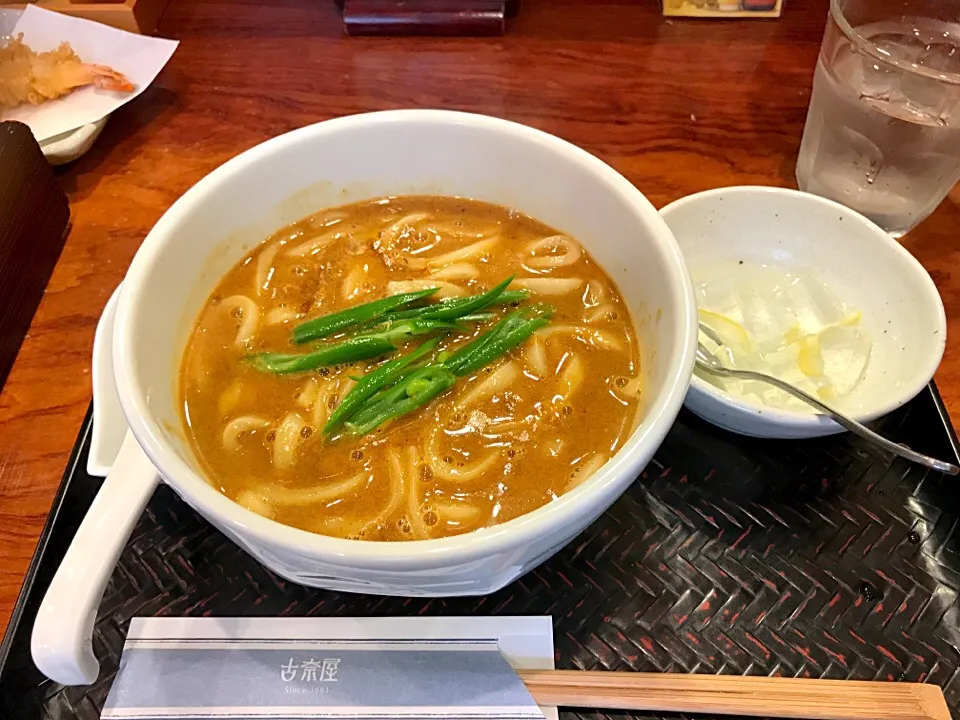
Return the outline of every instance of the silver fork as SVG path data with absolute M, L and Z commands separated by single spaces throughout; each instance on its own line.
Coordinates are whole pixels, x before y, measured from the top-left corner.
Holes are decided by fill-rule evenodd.
M 754 371 L 734 369 L 724 366 L 719 358 L 698 341 L 696 364 L 700 369 L 718 376 L 763 381 L 805 402 L 833 420 L 846 429 L 898 456 L 933 469 L 952 475 L 960 474 L 960 467 L 916 452 L 904 446 L 881 436 L 860 423 L 830 407 L 819 400 L 796 387 L 770 375 Z M 709 328 L 700 323 L 700 330 L 719 346 L 723 345 L 721 339 Z

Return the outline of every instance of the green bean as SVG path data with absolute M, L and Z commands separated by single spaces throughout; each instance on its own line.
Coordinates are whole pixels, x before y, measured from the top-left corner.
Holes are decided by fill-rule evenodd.
M 364 407 L 346 422 L 346 429 L 357 436 L 368 433 L 387 422 L 407 414 L 427 404 L 434 398 L 450 389 L 456 383 L 456 375 L 439 365 L 429 365 L 418 370 L 388 390 L 375 402 Z
M 387 324 L 380 329 L 376 329 L 356 335 L 354 339 L 373 337 L 386 339 L 395 346 L 417 335 L 429 334 L 434 332 L 461 329 L 457 324 L 441 320 L 418 318 L 399 322 Z
M 514 276 L 510 276 L 485 293 L 461 299 L 460 303 L 429 307 L 422 316 L 444 320 L 450 320 L 479 311 L 493 303 L 505 291 L 507 286 L 513 281 Z
M 552 306 L 539 304 L 517 310 L 509 314 L 490 330 L 458 350 L 443 363 L 447 369 L 459 376 L 465 376 L 488 364 L 498 357 L 524 341 L 538 329 L 548 324 L 555 310 Z
M 474 355 L 479 352 L 496 338 L 506 333 L 511 332 L 526 322 L 519 313 L 515 312 L 506 316 L 490 330 L 481 335 L 452 353 L 443 363 L 449 369 L 458 374 L 460 367 L 468 357 Z
M 548 323 L 554 312 L 554 307 L 538 304 L 512 312 L 490 330 L 450 355 L 445 351 L 439 354 L 436 361 L 416 370 L 401 378 L 390 388 L 389 381 L 381 378 L 369 392 L 365 389 L 366 398 L 358 401 L 342 413 L 341 418 L 353 412 L 345 424 L 348 431 L 356 435 L 363 435 L 389 421 L 413 411 L 453 387 L 457 377 L 469 374 L 482 367 L 521 343 L 534 332 Z M 393 371 L 398 376 L 409 367 L 405 365 Z
M 481 322 L 489 320 L 496 317 L 495 313 L 489 312 L 478 312 L 456 318 L 458 323 L 471 322 Z
M 382 389 L 388 387 L 402 377 L 411 364 L 433 351 L 440 342 L 440 338 L 433 338 L 424 343 L 411 353 L 395 360 L 389 361 L 373 371 L 357 379 L 357 383 L 345 396 L 329 418 L 323 429 L 323 434 L 329 434 L 339 426 L 343 420 L 349 417 L 366 401 Z
M 508 304 L 524 300 L 527 296 L 527 292 L 523 290 L 510 291 L 505 289 L 496 295 L 488 302 L 470 310 L 468 305 L 494 292 L 490 292 L 461 298 L 446 299 L 438 303 L 432 304 L 390 312 L 383 316 L 382 321 L 391 321 L 423 317 L 442 317 L 446 319 L 462 319 L 462 315 L 470 314 L 477 310 L 490 306 Z M 461 312 L 450 316 L 436 313 L 452 313 Z M 509 279 L 504 283 L 509 284 Z
M 452 330 L 470 330 L 461 323 L 470 322 L 480 322 L 494 318 L 496 314 L 490 313 L 474 313 L 452 321 L 442 320 L 433 318 L 417 317 L 404 320 L 389 320 L 376 322 L 362 332 L 352 337 L 360 337 L 383 336 L 394 341 L 407 339 L 414 335 L 424 334 L 437 330 L 443 331 Z
M 394 295 L 309 320 L 295 327 L 293 331 L 293 341 L 299 344 L 329 336 L 347 328 L 368 323 L 381 317 L 389 312 L 434 294 L 439 288 L 429 288 L 424 290 Z
M 458 325 L 446 321 L 430 319 L 416 319 L 397 323 L 381 330 L 360 334 L 338 343 L 322 346 L 309 353 L 297 354 L 264 353 L 253 357 L 254 365 L 262 370 L 278 374 L 285 373 L 303 372 L 323 366 L 334 365 L 379 356 L 393 351 L 402 343 L 414 336 L 458 329 Z
M 493 304 L 497 305 L 504 304 L 509 304 L 517 302 L 521 302 L 527 298 L 529 294 L 527 290 L 505 290 L 496 300 Z
M 527 290 L 505 290 L 496 300 L 492 305 L 513 304 L 511 303 L 521 302 L 527 298 L 529 294 Z
M 388 339 L 373 336 L 369 337 L 354 338 L 338 343 L 327 345 L 305 354 L 260 353 L 249 358 L 259 370 L 276 374 L 284 374 L 304 372 L 321 367 L 342 364 L 384 355 L 395 350 L 395 346 Z

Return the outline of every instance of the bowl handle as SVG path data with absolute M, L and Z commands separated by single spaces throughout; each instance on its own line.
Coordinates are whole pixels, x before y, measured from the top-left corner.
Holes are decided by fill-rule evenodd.
M 92 650 L 92 637 L 97 611 L 109 578 L 134 527 L 159 482 L 159 475 L 130 432 L 127 432 L 117 458 L 74 537 L 41 603 L 32 632 L 31 649 L 34 662 L 42 673 L 56 682 L 66 685 L 88 685 L 95 681 L 99 672 L 99 664 Z

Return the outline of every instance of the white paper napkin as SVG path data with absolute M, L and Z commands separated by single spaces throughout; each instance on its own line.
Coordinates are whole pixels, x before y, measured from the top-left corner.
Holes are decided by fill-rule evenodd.
M 3 111 L 2 120 L 17 120 L 29 125 L 38 143 L 100 119 L 136 97 L 149 86 L 177 48 L 179 42 L 133 34 L 95 22 L 58 13 L 28 5 L 13 29 L 13 36 L 22 33 L 24 42 L 37 52 L 53 50 L 66 40 L 83 62 L 106 65 L 123 74 L 136 86 L 132 93 L 118 93 L 89 86 L 40 105 L 26 105 Z
M 557 719 L 556 708 L 538 708 L 515 673 L 517 669 L 553 669 L 552 620 L 548 617 L 394 617 L 390 618 L 136 618 L 131 623 L 120 666 L 101 716 L 106 720 L 131 720 L 189 718 L 300 718 L 304 720 L 412 718 L 533 720 L 537 718 Z

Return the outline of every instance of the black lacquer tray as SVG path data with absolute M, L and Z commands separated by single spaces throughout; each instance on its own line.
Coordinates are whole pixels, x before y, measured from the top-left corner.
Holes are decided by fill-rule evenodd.
M 421 614 L 549 614 L 554 618 L 557 667 L 919 681 L 941 684 L 955 718 L 960 716 L 960 480 L 913 466 L 847 436 L 807 441 L 754 440 L 725 433 L 684 412 L 645 472 L 610 510 L 554 558 L 496 594 L 482 598 L 410 599 L 341 594 L 300 587 L 272 575 L 200 518 L 168 488 L 160 487 L 136 528 L 109 583 L 96 626 L 94 649 L 102 661 L 101 678 L 93 687 L 63 688 L 45 680 L 31 664 L 29 639 L 36 607 L 100 482 L 84 473 L 91 418 L 85 421 L 0 652 L 0 718 L 97 719 L 115 671 L 130 618 L 159 615 L 375 616 Z M 955 461 L 958 441 L 934 386 L 878 424 L 878 429 L 915 449 Z M 604 714 L 563 711 L 567 718 L 600 718 Z M 610 712 L 607 717 L 644 717 Z

